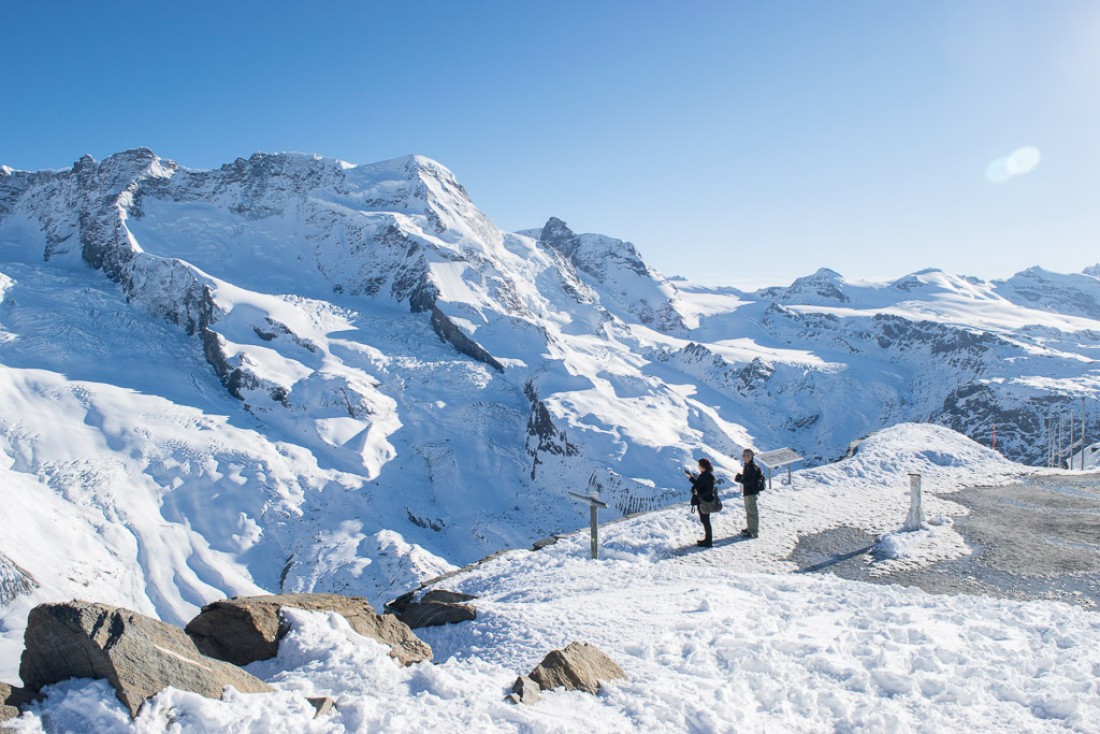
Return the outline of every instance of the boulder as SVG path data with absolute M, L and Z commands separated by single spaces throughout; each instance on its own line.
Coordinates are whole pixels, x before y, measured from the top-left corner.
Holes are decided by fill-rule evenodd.
M 203 654 L 239 665 L 243 665 L 277 656 L 279 643 L 289 630 L 279 617 L 280 608 L 288 607 L 312 611 L 336 612 L 345 618 L 355 631 L 390 647 L 390 655 L 403 664 L 408 665 L 433 658 L 431 648 L 414 634 L 408 626 L 393 616 L 376 614 L 365 598 L 333 594 L 283 594 L 225 599 L 202 607 L 200 614 L 188 623 L 186 630 Z
M 476 611 L 474 607 L 460 603 L 477 598 L 473 595 L 439 589 L 434 589 L 423 593 L 418 598 L 415 591 L 404 595 L 386 605 L 387 609 L 398 615 L 399 619 L 413 629 L 476 620 Z
M 513 685 L 512 692 L 505 699 L 511 702 L 518 704 L 525 704 L 532 705 L 538 702 L 541 698 L 540 688 L 538 684 L 528 676 L 519 676 Z
M 477 599 L 476 595 L 468 594 L 441 589 L 432 589 L 425 592 L 421 597 L 420 602 L 437 603 L 456 604 Z
M 20 675 L 28 691 L 36 692 L 45 686 L 71 678 L 104 678 L 115 688 L 117 696 L 134 717 L 145 700 L 169 686 L 213 698 L 221 698 L 225 687 L 230 686 L 244 693 L 268 692 L 274 690 L 259 679 L 233 665 L 202 655 L 190 638 L 179 628 L 123 608 L 75 600 L 71 602 L 39 605 L 30 612 L 24 638 L 25 646 L 20 665 Z
M 598 692 L 601 686 L 601 682 L 613 679 L 626 679 L 626 675 L 619 665 L 592 644 L 573 641 L 563 650 L 552 650 L 531 673 L 529 677 L 538 684 L 543 691 L 561 687 L 571 690 L 580 690 L 594 694 Z

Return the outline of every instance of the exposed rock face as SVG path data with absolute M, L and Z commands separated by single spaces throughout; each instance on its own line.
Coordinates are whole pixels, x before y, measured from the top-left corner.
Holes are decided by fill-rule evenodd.
M 390 647 L 390 655 L 405 665 L 432 659 L 431 648 L 413 634 L 409 627 L 392 615 L 377 615 L 366 599 L 335 594 L 285 594 L 267 596 L 241 597 L 214 602 L 203 607 L 199 615 L 187 625 L 186 632 L 204 654 L 239 665 L 243 665 L 277 656 L 280 641 L 289 630 L 280 619 L 279 609 L 289 607 L 311 611 L 335 612 L 344 617 L 355 631 Z
M 76 600 L 66 603 L 40 605 L 31 611 L 25 635 L 25 649 L 21 658 L 20 674 L 27 689 L 36 692 L 44 686 L 72 678 L 105 678 L 115 689 L 118 697 L 134 717 L 145 700 L 170 686 L 212 698 L 220 698 L 226 685 L 248 694 L 274 690 L 261 680 L 233 665 L 204 656 L 182 629 L 126 609 Z
M 38 586 L 33 577 L 3 554 L 0 552 L 0 607 L 5 606 L 18 596 L 29 592 Z
M 626 679 L 626 675 L 619 665 L 592 644 L 573 641 L 563 650 L 552 650 L 529 676 L 543 690 L 549 690 L 561 687 L 571 690 L 580 690 L 594 694 L 598 692 L 602 682 L 614 679 Z
M 459 352 L 488 365 L 500 372 L 504 372 L 503 366 L 486 350 L 469 337 L 435 305 L 431 309 L 431 324 L 433 329 L 443 342 L 450 344 Z
M 528 420 L 526 450 L 532 461 L 530 476 L 535 479 L 538 467 L 543 463 L 541 456 L 548 454 L 560 456 L 577 456 L 580 452 L 576 446 L 569 442 L 565 432 L 556 427 L 545 404 L 539 397 L 534 385 L 529 381 L 524 386 L 524 393 L 531 404 L 531 412 Z

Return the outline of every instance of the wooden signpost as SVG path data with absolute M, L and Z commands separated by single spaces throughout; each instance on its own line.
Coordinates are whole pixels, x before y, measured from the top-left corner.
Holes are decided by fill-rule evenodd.
M 598 520 L 597 516 L 598 508 L 606 508 L 609 506 L 599 499 L 595 494 L 585 495 L 569 491 L 569 494 L 574 500 L 588 503 L 590 508 L 591 557 L 593 559 L 598 559 Z

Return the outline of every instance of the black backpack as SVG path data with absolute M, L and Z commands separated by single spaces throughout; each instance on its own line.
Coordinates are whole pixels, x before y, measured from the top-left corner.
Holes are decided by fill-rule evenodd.
M 762 470 L 758 470 L 756 482 L 756 489 L 757 493 L 765 491 L 767 487 L 767 480 Z

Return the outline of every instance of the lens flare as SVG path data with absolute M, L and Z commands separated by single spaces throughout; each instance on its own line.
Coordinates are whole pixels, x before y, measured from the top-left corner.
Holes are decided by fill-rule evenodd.
M 986 178 L 993 183 L 1004 183 L 1015 177 L 1029 173 L 1037 167 L 1041 160 L 1040 150 L 1032 146 L 1025 146 L 1014 151 L 1006 157 L 999 158 L 990 163 L 986 171 Z

